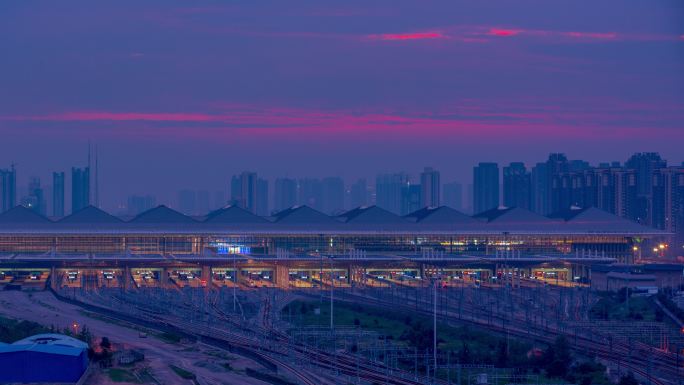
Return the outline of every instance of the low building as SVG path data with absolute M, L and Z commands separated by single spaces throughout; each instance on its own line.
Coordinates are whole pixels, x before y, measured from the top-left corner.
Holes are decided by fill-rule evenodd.
M 638 287 L 653 286 L 659 288 L 676 288 L 684 283 L 684 264 L 652 264 L 636 265 L 615 264 L 611 265 L 594 265 L 591 269 L 591 285 L 592 289 L 602 291 L 617 291 L 625 287 L 628 287 L 633 289 Z
M 86 343 L 71 337 L 59 334 L 39 334 L 15 342 L 11 344 L 0 344 L 0 383 L 77 383 L 88 366 L 88 347 Z

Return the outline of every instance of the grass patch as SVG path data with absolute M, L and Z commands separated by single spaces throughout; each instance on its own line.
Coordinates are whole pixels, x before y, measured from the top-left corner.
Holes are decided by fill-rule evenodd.
M 605 293 L 602 297 L 590 310 L 590 317 L 594 319 L 601 320 L 636 321 L 662 321 L 662 316 L 658 315 L 654 307 L 652 300 L 648 297 L 637 297 L 633 296 L 626 300 L 624 290 L 618 293 Z
M 38 323 L 22 320 L 18 320 L 0 317 L 0 342 L 11 343 L 16 341 L 36 334 L 47 333 L 51 332 L 51 330 Z
M 420 352 L 432 349 L 433 337 L 433 321 L 430 317 L 368 306 L 341 302 L 335 304 L 334 321 L 337 326 L 354 326 L 379 333 L 381 338 L 386 338 L 416 349 Z M 438 333 L 438 348 L 443 351 L 450 351 L 457 356 L 461 363 L 478 363 L 504 366 L 520 364 L 524 365 L 528 360 L 526 355 L 533 345 L 514 338 L 507 339 L 502 336 L 468 326 L 453 326 L 439 322 L 437 327 Z M 288 315 L 292 313 L 292 322 L 296 325 L 309 326 L 330 324 L 329 302 L 320 307 L 320 315 L 315 314 L 315 309 L 319 307 L 319 302 L 295 301 L 283 310 L 283 315 L 286 320 Z
M 182 368 L 178 367 L 174 365 L 169 365 L 170 368 L 180 377 L 184 379 L 191 380 L 195 380 L 196 378 L 195 374 Z
M 124 369 L 116 368 L 107 369 L 107 373 L 110 379 L 115 382 L 141 383 L 138 378 L 129 371 Z
M 174 344 L 180 343 L 181 339 L 181 336 L 174 333 L 166 332 L 164 332 L 160 334 L 156 334 L 157 337 L 161 340 L 167 343 Z

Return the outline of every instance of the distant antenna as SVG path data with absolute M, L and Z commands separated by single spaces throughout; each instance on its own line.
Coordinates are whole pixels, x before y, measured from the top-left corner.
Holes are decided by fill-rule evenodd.
M 99 200 L 99 177 L 98 158 L 99 160 L 98 153 L 98 146 L 96 143 L 95 148 L 95 206 L 99 208 L 100 207 Z
M 91 188 L 90 190 L 91 184 L 91 178 L 90 180 L 91 172 L 91 142 L 92 141 L 88 140 L 88 151 L 87 168 L 88 184 L 87 189 L 88 193 L 87 202 L 90 203 L 91 193 Z

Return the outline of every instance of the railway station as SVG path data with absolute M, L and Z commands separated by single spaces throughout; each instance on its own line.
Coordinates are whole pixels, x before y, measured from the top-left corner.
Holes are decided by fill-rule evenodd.
M 633 264 L 650 245 L 667 243 L 672 235 L 618 217 L 595 208 L 579 209 L 569 214 L 545 217 L 520 208 L 500 208 L 472 217 L 445 206 L 426 209 L 401 217 L 375 206 L 357 208 L 338 216 L 328 216 L 306 206 L 296 206 L 269 217 L 261 217 L 235 206 L 229 206 L 202 217 L 190 217 L 164 206 L 157 207 L 126 221 L 91 206 L 57 221 L 39 215 L 31 210 L 19 206 L 0 215 L 0 285 L 23 289 L 45 286 L 48 281 L 55 287 L 79 288 L 98 287 L 209 287 L 238 286 L 247 288 L 336 286 L 341 287 L 359 284 L 381 287 L 392 285 L 411 286 L 436 277 L 452 285 L 461 282 L 490 283 L 532 280 L 554 284 L 589 284 L 593 266 L 604 266 L 616 263 Z

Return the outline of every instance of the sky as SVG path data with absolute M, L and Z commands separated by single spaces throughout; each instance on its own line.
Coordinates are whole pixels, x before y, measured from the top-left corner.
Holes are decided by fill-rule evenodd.
M 153 193 L 163 202 L 182 188 L 226 189 L 230 175 L 251 169 L 266 177 L 341 176 L 350 182 L 358 176 L 372 178 L 379 172 L 405 171 L 417 175 L 425 165 L 441 171 L 443 181 L 470 182 L 473 166 L 480 161 L 537 163 L 553 152 L 565 152 L 569 158 L 593 162 L 624 161 L 635 151 L 658 151 L 674 165 L 684 160 L 684 1 L 569 0 L 467 1 L 456 0 L 236 1 L 123 0 L 113 1 L 0 1 L 0 169 L 16 162 L 20 186 L 36 175 L 49 185 L 51 172 L 86 163 L 88 142 L 98 145 L 100 158 L 100 188 L 103 207 L 115 206 L 130 194 Z

